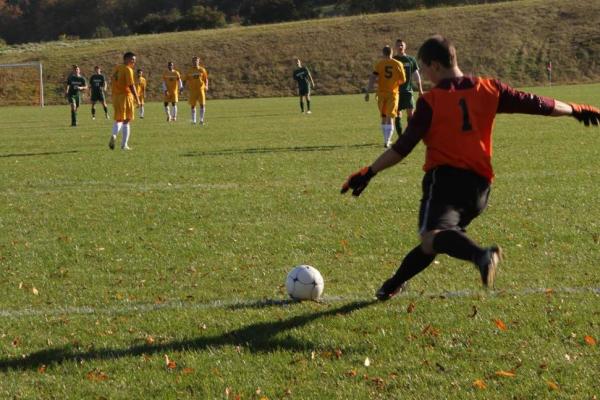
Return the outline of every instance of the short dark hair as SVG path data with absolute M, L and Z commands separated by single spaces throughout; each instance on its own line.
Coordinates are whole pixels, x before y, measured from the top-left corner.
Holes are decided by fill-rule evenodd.
M 123 60 L 129 59 L 136 56 L 135 55 L 133 52 L 126 52 L 123 56 Z
M 387 45 L 383 47 L 382 51 L 385 56 L 390 56 L 392 54 L 392 50 L 390 46 L 388 45 Z
M 402 43 L 406 44 L 406 42 L 402 39 L 397 39 L 396 42 L 397 43 L 401 42 Z
M 94 69 L 100 69 L 100 66 L 95 66 Z
M 72 66 L 72 70 L 73 69 L 79 68 L 77 64 L 73 64 Z
M 433 61 L 436 61 L 446 68 L 451 68 L 456 66 L 457 64 L 456 50 L 453 44 L 447 39 L 441 35 L 438 34 L 431 37 L 422 44 L 418 52 L 418 57 L 422 62 L 428 66 L 430 66 Z
M 137 73 L 143 72 L 143 69 L 137 69 Z

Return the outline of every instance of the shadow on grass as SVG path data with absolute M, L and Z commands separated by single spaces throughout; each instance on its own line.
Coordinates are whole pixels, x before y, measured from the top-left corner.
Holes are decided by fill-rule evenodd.
M 152 345 L 146 344 L 136 345 L 125 348 L 110 348 L 82 351 L 69 346 L 47 349 L 35 352 L 23 357 L 0 359 L 0 371 L 6 371 L 12 369 L 24 370 L 38 368 L 43 365 L 59 364 L 71 361 L 80 362 L 92 360 L 106 360 L 168 352 L 191 351 L 199 351 L 209 348 L 225 346 L 242 346 L 252 352 L 270 352 L 281 349 L 292 351 L 301 351 L 314 350 L 316 346 L 310 342 L 305 340 L 301 341 L 284 332 L 306 325 L 319 318 L 328 317 L 342 316 L 373 304 L 377 300 L 352 302 L 346 305 L 328 310 L 302 315 L 279 321 L 256 323 L 218 335 L 209 336 Z
M 0 154 L 0 158 L 19 157 L 43 156 L 64 154 L 77 153 L 80 151 L 78 150 L 70 150 L 68 151 L 44 152 L 34 153 L 20 153 L 4 154 Z
M 315 152 L 332 151 L 340 149 L 365 148 L 366 147 L 378 147 L 379 145 L 371 143 L 363 143 L 365 144 L 343 145 L 327 145 L 305 146 L 281 147 L 248 148 L 244 149 L 228 149 L 209 151 L 188 152 L 183 154 L 184 157 L 211 156 L 243 154 L 264 154 L 273 153 L 296 152 Z

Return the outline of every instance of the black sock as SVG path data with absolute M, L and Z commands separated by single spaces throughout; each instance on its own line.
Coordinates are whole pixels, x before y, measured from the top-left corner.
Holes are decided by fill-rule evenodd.
M 76 125 L 76 113 L 75 111 L 71 111 L 71 123 L 72 125 Z
M 302 112 L 304 112 L 304 104 L 302 100 L 300 100 L 300 107 Z
M 92 108 L 91 111 L 93 117 L 95 117 L 95 108 Z
M 103 107 L 105 114 L 108 114 L 108 108 L 105 106 L 103 106 Z
M 445 230 L 436 234 L 436 235 L 433 241 L 433 247 L 436 252 L 446 254 L 452 257 L 468 261 L 472 261 L 481 256 L 486 251 L 479 246 L 465 234 L 463 232 L 455 230 Z
M 402 122 L 400 117 L 396 117 L 395 120 L 395 128 L 398 135 L 399 136 L 403 135 L 402 134 Z
M 431 264 L 435 258 L 435 255 L 429 255 L 424 253 L 420 245 L 418 245 L 407 254 L 402 261 L 400 266 L 393 277 L 394 281 L 396 279 L 398 286 L 415 276 Z
M 310 111 L 310 100 L 308 100 L 306 101 L 307 105 L 307 110 Z

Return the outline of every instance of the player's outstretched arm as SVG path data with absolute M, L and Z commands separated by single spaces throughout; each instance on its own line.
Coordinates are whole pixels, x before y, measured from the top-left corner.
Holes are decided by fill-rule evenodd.
M 403 157 L 391 147 L 383 153 L 375 160 L 371 166 L 361 168 L 361 169 L 348 177 L 341 189 L 341 194 L 345 193 L 350 189 L 352 189 L 352 196 L 359 196 L 369 183 L 370 181 L 377 173 L 394 165 L 401 161 Z
M 583 122 L 586 127 L 591 125 L 598 126 L 600 122 L 600 109 L 590 105 L 572 103 L 566 104 L 557 100 L 555 103 L 555 113 L 558 106 L 565 109 L 571 108 L 570 113 L 565 115 L 571 115 L 580 122 Z

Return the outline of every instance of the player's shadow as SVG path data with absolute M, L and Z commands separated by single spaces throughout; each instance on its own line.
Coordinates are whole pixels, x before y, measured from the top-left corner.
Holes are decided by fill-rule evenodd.
M 245 154 L 266 154 L 275 153 L 298 152 L 321 152 L 332 151 L 340 149 L 345 149 L 371 147 L 378 147 L 378 145 L 373 143 L 362 143 L 364 144 L 344 145 L 326 145 L 304 146 L 280 147 L 240 148 L 242 149 L 228 149 L 208 151 L 200 151 L 188 152 L 183 154 L 184 157 L 213 156 Z
M 94 349 L 83 351 L 70 346 L 66 346 L 38 351 L 22 357 L 9 358 L 0 360 L 0 371 L 36 369 L 43 365 L 48 366 L 65 362 L 81 362 L 97 360 L 106 360 L 168 352 L 199 351 L 211 348 L 226 346 L 240 346 L 248 351 L 256 353 L 269 352 L 281 349 L 292 351 L 302 352 L 313 350 L 318 346 L 307 340 L 298 340 L 286 332 L 306 325 L 319 318 L 343 316 L 370 305 L 377 301 L 356 301 L 340 307 L 322 311 L 300 315 L 282 321 L 256 323 L 218 335 L 198 337 L 191 339 L 158 344 L 140 344 L 125 348 L 114 348 Z
M 16 153 L 4 154 L 0 154 L 0 158 L 21 157 L 43 156 L 64 154 L 77 153 L 80 151 L 78 150 L 69 150 L 67 151 L 43 152 L 33 153 Z

